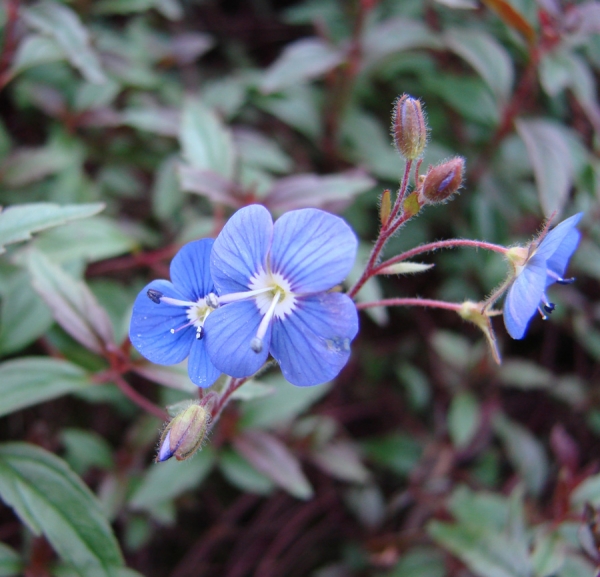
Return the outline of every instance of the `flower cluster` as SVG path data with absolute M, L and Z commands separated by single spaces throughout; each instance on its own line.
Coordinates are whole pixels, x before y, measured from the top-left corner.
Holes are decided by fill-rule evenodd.
M 197 386 L 208 387 L 223 373 L 235 377 L 247 377 L 259 370 L 271 355 L 279 364 L 286 379 L 297 386 L 317 385 L 334 378 L 348 361 L 350 345 L 358 330 L 358 318 L 355 303 L 344 293 L 331 291 L 344 280 L 354 263 L 358 241 L 351 229 L 341 218 L 316 209 L 305 209 L 288 212 L 274 223 L 267 209 L 257 204 L 240 210 L 229 220 L 216 240 L 199 240 L 184 246 L 170 264 L 171 281 L 154 280 L 142 290 L 135 301 L 130 328 L 130 339 L 135 348 L 148 359 L 158 364 L 176 364 L 189 356 L 188 369 L 190 378 Z

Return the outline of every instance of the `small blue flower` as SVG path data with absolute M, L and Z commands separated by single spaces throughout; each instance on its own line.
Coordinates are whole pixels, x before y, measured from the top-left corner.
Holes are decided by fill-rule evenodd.
M 206 320 L 206 344 L 212 362 L 223 372 L 235 377 L 250 376 L 262 367 L 270 353 L 277 360 L 286 379 L 296 386 L 310 386 L 325 382 L 335 377 L 347 362 L 350 352 L 350 343 L 358 331 L 358 317 L 355 305 L 348 296 L 339 292 L 327 292 L 344 280 L 353 265 L 357 247 L 356 237 L 348 225 L 340 218 L 317 209 L 303 209 L 285 213 L 274 225 L 268 210 L 258 204 L 240 209 L 227 223 L 215 242 L 211 256 L 211 271 L 219 297 L 213 296 L 220 306 Z
M 203 239 L 186 244 L 174 257 L 170 266 L 171 282 L 164 280 L 156 280 L 147 285 L 139 294 L 134 303 L 129 333 L 131 343 L 145 358 L 157 364 L 168 365 L 179 363 L 189 356 L 188 367 L 189 378 L 198 386 L 207 388 L 219 377 L 220 372 L 212 363 L 207 354 L 204 337 L 204 324 L 209 314 L 213 309 L 207 305 L 204 297 L 215 290 L 210 273 L 210 254 L 214 241 L 210 239 Z
M 569 284 L 575 280 L 574 278 L 567 279 L 563 278 L 570 258 L 578 246 L 581 235 L 575 227 L 579 222 L 583 213 L 578 213 L 559 224 L 540 241 L 532 243 L 528 248 L 512 249 L 512 255 L 508 254 L 515 266 L 515 278 L 508 291 L 503 311 L 506 329 L 512 338 L 517 339 L 523 338 L 530 320 L 535 314 L 536 310 L 540 310 L 543 320 L 554 310 L 555 306 L 546 296 L 546 289 L 554 283 Z

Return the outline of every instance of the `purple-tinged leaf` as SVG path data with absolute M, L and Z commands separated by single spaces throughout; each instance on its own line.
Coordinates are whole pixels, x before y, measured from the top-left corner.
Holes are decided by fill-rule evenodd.
M 565 203 L 573 181 L 573 169 L 569 147 L 563 133 L 555 122 L 545 119 L 521 120 L 516 121 L 517 131 L 525 143 L 536 181 L 540 202 L 544 213 L 547 217 L 556 212 L 560 213 Z
M 92 351 L 101 354 L 107 349 L 115 346 L 112 327 L 106 311 L 101 307 L 85 283 L 78 281 L 69 275 L 60 267 L 52 262 L 41 252 L 29 249 L 26 260 L 26 264 L 32 278 L 32 286 L 50 308 L 55 319 L 72 337 Z
M 49 0 L 45 0 L 32 7 L 23 10 L 23 16 L 28 25 L 42 33 L 53 38 L 65 53 L 68 59 L 81 73 L 90 82 L 100 84 L 106 81 L 106 77 L 104 73 L 98 56 L 92 48 L 88 31 L 74 11 L 66 6 Z
M 180 116 L 178 111 L 174 109 L 163 107 L 140 107 L 127 109 L 121 113 L 121 118 L 122 124 L 139 130 L 170 137 L 177 137 L 179 132 L 180 120 Z
M 246 430 L 233 439 L 234 448 L 258 470 L 292 495 L 300 499 L 309 499 L 313 494 L 313 490 L 303 473 L 298 460 L 280 440 L 270 434 L 254 430 Z
M 363 58 L 366 66 L 373 64 L 388 56 L 399 52 L 421 48 L 443 50 L 443 44 L 439 38 L 439 34 L 429 29 L 425 24 L 420 21 L 402 18 L 393 18 L 370 28 L 366 33 L 363 39 Z
M 504 102 L 508 100 L 513 85 L 514 73 L 512 61 L 507 51 L 488 33 L 477 30 L 462 28 L 448 29 L 444 34 L 445 43 L 449 48 L 472 66 L 486 83 L 500 102 Z
M 362 484 L 366 483 L 370 479 L 370 474 L 361 461 L 360 455 L 356 447 L 351 443 L 344 441 L 337 441 L 320 447 L 313 452 L 312 457 L 315 463 L 323 470 L 332 476 L 343 481 Z
M 279 57 L 266 71 L 259 87 L 263 93 L 268 94 L 323 75 L 343 62 L 345 57 L 344 53 L 319 38 L 305 38 L 292 43 L 287 46 Z
M 320 207 L 332 203 L 341 203 L 346 206 L 355 196 L 373 187 L 375 183 L 373 179 L 360 170 L 354 170 L 339 174 L 323 176 L 311 174 L 299 175 L 283 178 L 275 183 L 264 200 L 264 204 L 274 212 L 283 212 L 294 209 L 308 207 Z
M 0 254 L 5 252 L 4 245 L 24 241 L 30 239 L 33 233 L 63 224 L 69 221 L 94 215 L 103 210 L 104 204 L 100 203 L 76 205 L 60 205 L 49 203 L 31 203 L 27 204 L 16 205 L 5 208 L 0 214 Z
M 224 125 L 219 117 L 208 107 L 198 100 L 190 99 L 185 102 L 181 117 L 181 124 L 179 134 L 179 139 L 184 158 L 195 169 L 212 171 L 227 179 L 232 178 L 235 164 L 235 152 L 231 132 Z
M 184 164 L 179 164 L 177 168 L 181 188 L 185 191 L 194 193 L 205 197 L 214 203 L 223 204 L 236 208 L 240 208 L 242 204 L 239 199 L 235 197 L 234 192 L 236 185 L 231 181 L 227 179 L 215 172 L 208 170 L 203 170 Z

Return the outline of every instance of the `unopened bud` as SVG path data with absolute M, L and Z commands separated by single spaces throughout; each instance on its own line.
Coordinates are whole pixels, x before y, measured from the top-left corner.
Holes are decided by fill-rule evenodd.
M 408 160 L 415 160 L 422 156 L 427 143 L 427 127 L 420 101 L 406 94 L 404 94 L 396 100 L 392 118 L 392 133 L 395 144 L 400 154 Z
M 442 203 L 450 199 L 451 196 L 457 192 L 461 185 L 463 177 L 464 165 L 465 160 L 461 157 L 456 157 L 452 159 L 429 169 L 423 180 L 420 190 L 420 195 L 423 201 L 430 204 Z
M 197 404 L 191 404 L 172 419 L 170 423 L 166 426 L 161 436 L 158 454 L 156 458 L 157 463 L 164 461 L 174 456 L 178 460 L 185 460 L 192 456 L 202 445 L 207 433 L 210 420 L 210 415 L 206 408 Z

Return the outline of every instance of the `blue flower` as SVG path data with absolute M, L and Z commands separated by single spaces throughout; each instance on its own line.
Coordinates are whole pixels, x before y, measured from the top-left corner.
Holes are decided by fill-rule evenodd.
M 204 337 L 204 324 L 212 308 L 207 305 L 204 297 L 215 290 L 210 273 L 210 254 L 214 241 L 210 239 L 203 239 L 186 244 L 174 257 L 170 266 L 171 282 L 164 280 L 154 280 L 139 293 L 134 303 L 129 333 L 131 343 L 145 358 L 157 364 L 168 365 L 179 363 L 189 356 L 188 373 L 192 382 L 201 387 L 208 387 L 219 377 L 220 372 L 212 363 L 207 354 Z
M 540 310 L 543 320 L 554 310 L 555 306 L 546 296 L 546 289 L 554 283 L 569 284 L 575 280 L 574 278 L 567 279 L 563 278 L 570 258 L 578 246 L 581 235 L 575 227 L 582 217 L 582 213 L 578 213 L 559 224 L 540 241 L 534 242 L 527 248 L 510 249 L 508 255 L 515 267 L 515 278 L 508 291 L 503 311 L 506 329 L 512 338 L 517 339 L 523 338 L 530 320 L 535 314 L 536 310 Z
M 347 362 L 350 352 L 350 343 L 358 331 L 358 317 L 355 305 L 348 296 L 339 292 L 327 292 L 344 280 L 353 265 L 357 247 L 356 237 L 348 225 L 340 218 L 317 209 L 303 209 L 285 213 L 274 225 L 268 210 L 258 204 L 240 209 L 227 223 L 215 242 L 211 256 L 211 272 L 219 297 L 213 295 L 219 306 L 206 320 L 206 344 L 211 360 L 218 369 L 234 377 L 250 376 L 262 367 L 270 353 L 280 365 L 284 377 L 295 386 L 310 386 L 325 382 L 335 377 Z

